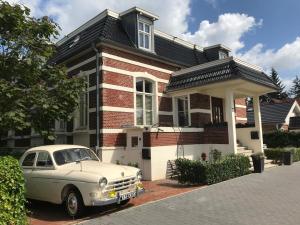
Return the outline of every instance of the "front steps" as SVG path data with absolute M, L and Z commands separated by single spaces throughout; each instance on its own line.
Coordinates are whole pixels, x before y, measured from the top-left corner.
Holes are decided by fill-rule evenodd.
M 237 145 L 237 154 L 245 155 L 245 156 L 249 157 L 250 162 L 251 166 L 250 170 L 253 170 L 253 164 L 251 156 L 253 154 L 253 150 L 248 149 L 247 147 L 243 146 L 239 143 Z M 273 164 L 272 165 L 272 160 L 268 160 L 265 156 L 265 163 L 264 168 L 267 169 L 272 168 L 277 166 L 279 165 Z

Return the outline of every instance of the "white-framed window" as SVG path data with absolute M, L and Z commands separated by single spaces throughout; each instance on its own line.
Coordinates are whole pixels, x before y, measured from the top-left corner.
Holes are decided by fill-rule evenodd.
M 138 42 L 139 48 L 145 49 L 147 50 L 151 50 L 151 42 L 152 44 L 151 35 L 151 25 L 147 23 L 140 21 L 138 21 Z
M 154 117 L 153 113 L 154 103 L 153 105 L 154 99 L 154 85 L 152 81 L 145 79 L 137 78 L 136 81 L 136 125 L 152 125 L 153 123 L 153 117 Z
M 189 118 L 188 101 L 188 97 L 186 96 L 179 96 L 181 97 L 177 97 L 176 100 L 177 112 L 178 126 L 183 127 L 189 126 Z
M 227 53 L 223 51 L 219 51 L 219 59 L 224 59 L 228 57 Z

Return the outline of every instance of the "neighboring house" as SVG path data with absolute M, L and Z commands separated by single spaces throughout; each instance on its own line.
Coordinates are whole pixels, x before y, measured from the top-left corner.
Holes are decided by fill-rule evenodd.
M 162 32 L 155 29 L 155 24 L 158 16 L 139 8 L 135 7 L 119 14 L 106 10 L 72 32 L 57 43 L 58 53 L 53 60 L 56 63 L 64 63 L 68 68 L 68 73 L 70 77 L 80 76 L 85 78 L 89 85 L 86 92 L 82 96 L 79 109 L 74 115 L 74 120 L 62 134 L 60 141 L 64 138 L 65 142 L 95 147 L 97 143 L 96 126 L 97 122 L 96 103 L 96 77 L 99 72 L 99 98 L 100 102 L 99 113 L 99 155 L 104 162 L 137 163 L 142 170 L 144 178 L 150 180 L 166 178 L 167 161 L 175 159 L 182 156 L 193 159 L 199 159 L 203 152 L 208 154 L 213 149 L 217 149 L 224 153 L 238 153 L 237 141 L 249 147 L 255 152 L 262 152 L 262 134 L 260 116 L 259 96 L 278 89 L 260 68 L 230 56 L 230 49 L 222 45 L 216 45 L 203 48 Z M 254 115 L 256 126 L 251 128 L 236 128 L 236 123 L 243 123 L 247 122 L 245 99 L 249 96 L 254 98 Z M 15 139 L 11 136 L 11 146 Z M 251 139 L 251 132 L 256 134 Z
M 288 101 L 272 103 L 261 103 L 260 105 L 261 113 L 261 117 L 263 133 L 268 133 L 273 132 L 279 130 L 286 131 L 291 130 L 300 129 L 300 106 L 296 100 L 290 100 Z M 254 123 L 254 113 L 252 108 L 247 110 L 248 123 Z

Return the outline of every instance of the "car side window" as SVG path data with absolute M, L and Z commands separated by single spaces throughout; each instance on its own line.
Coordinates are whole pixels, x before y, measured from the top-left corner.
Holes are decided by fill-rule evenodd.
M 36 155 L 36 153 L 29 153 L 24 159 L 22 163 L 22 166 L 33 166 L 35 157 Z
M 48 152 L 40 152 L 39 151 L 38 156 L 36 164 L 37 167 L 52 167 L 53 165 L 53 163 L 50 156 Z

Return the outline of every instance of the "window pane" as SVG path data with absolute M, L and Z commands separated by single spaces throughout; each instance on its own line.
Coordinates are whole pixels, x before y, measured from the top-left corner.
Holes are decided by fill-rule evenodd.
M 187 119 L 184 112 L 178 112 L 178 125 L 181 126 L 186 126 L 187 124 Z
M 152 83 L 152 82 L 145 80 L 145 92 L 148 93 L 153 93 L 153 87 L 151 86 L 153 86 Z
M 152 96 L 146 96 L 146 101 L 145 99 L 146 103 L 146 110 L 152 110 Z
M 139 30 L 143 31 L 144 30 L 143 25 L 143 23 L 139 22 Z
M 150 46 L 149 41 L 149 35 L 144 34 L 146 35 L 144 35 L 145 39 L 145 48 L 149 49 L 149 44 Z
M 40 152 L 38 155 L 38 157 L 36 165 L 39 166 L 45 167 L 49 166 L 48 167 L 53 165 L 52 162 L 52 161 L 49 154 L 46 152 Z
M 145 25 L 145 32 L 150 33 L 150 26 L 146 24 Z
M 146 125 L 152 125 L 152 111 L 147 111 L 146 114 Z
M 143 109 L 143 96 L 141 95 L 136 95 L 136 107 L 140 109 Z
M 23 161 L 22 166 L 33 166 L 34 162 L 34 160 L 36 153 L 31 153 L 27 155 Z
M 143 33 L 139 33 L 139 45 L 140 47 L 144 47 L 144 37 Z
M 179 112 L 182 111 L 180 112 L 184 111 L 184 101 L 181 99 L 177 99 L 178 106 L 178 110 Z
M 143 92 L 143 81 L 141 80 L 139 81 L 137 81 L 136 84 L 136 91 Z
M 137 109 L 136 112 L 136 121 L 137 125 L 143 125 L 143 110 L 141 109 Z

